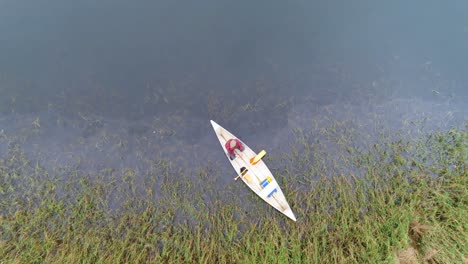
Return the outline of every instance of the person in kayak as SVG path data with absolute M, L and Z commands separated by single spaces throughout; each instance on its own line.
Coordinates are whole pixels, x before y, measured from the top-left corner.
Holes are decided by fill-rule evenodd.
M 245 148 L 241 142 L 237 139 L 230 139 L 226 142 L 225 146 L 228 153 L 230 159 L 233 160 L 236 158 L 235 151 L 237 149 L 241 151 L 241 152 L 244 151 Z

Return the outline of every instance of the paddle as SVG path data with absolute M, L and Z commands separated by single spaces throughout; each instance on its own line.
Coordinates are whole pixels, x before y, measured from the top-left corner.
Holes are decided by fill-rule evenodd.
M 263 150 L 255 156 L 250 159 L 250 164 L 253 165 L 257 164 L 266 154 L 266 152 L 267 151 Z M 245 175 L 248 171 L 244 166 L 242 171 L 241 170 L 241 175 L 237 175 L 234 179 L 236 182 L 238 178 Z M 237 154 L 239 154 L 235 156 L 241 157 L 240 156 L 240 154 L 236 153 Z M 258 179 L 260 183 L 260 181 L 257 176 L 257 181 Z
M 267 151 L 263 150 L 260 152 L 254 157 L 250 159 L 250 163 L 253 165 L 257 164 L 266 154 L 266 152 Z

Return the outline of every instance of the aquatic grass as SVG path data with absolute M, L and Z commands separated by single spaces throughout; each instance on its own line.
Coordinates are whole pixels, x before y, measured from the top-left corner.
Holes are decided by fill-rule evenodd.
M 8 154 L 0 159 L 0 259 L 6 263 L 268 263 L 391 263 L 412 259 L 419 262 L 448 263 L 462 263 L 468 253 L 467 218 L 468 191 L 466 129 L 454 129 L 408 140 L 392 138 L 382 134 L 379 144 L 358 145 L 351 129 L 342 137 L 343 127 L 350 125 L 342 122 L 325 131 L 328 137 L 317 141 L 315 135 L 296 129 L 297 140 L 285 156 L 270 158 L 275 165 L 273 170 L 298 219 L 295 223 L 268 206 L 237 181 L 220 191 L 218 180 L 226 175 L 219 175 L 215 164 L 209 164 L 192 172 L 173 167 L 170 161 L 158 160 L 146 172 L 136 168 L 125 168 L 120 171 L 110 169 L 94 172 L 84 172 L 74 167 L 58 168 L 53 172 L 46 171 L 38 161 L 30 160 L 18 146 L 12 146 Z M 333 143 L 336 147 L 333 156 L 326 152 Z

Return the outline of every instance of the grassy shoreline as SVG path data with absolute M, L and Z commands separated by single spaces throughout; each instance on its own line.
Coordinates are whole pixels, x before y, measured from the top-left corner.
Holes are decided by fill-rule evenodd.
M 117 175 L 110 168 L 93 174 L 67 169 L 53 175 L 38 164 L 29 160 L 20 149 L 15 149 L 0 160 L 0 258 L 5 263 L 182 263 L 424 263 L 466 263 L 468 251 L 468 224 L 462 219 L 468 219 L 467 132 L 462 128 L 432 134 L 410 141 L 387 141 L 364 150 L 345 142 L 332 166 L 336 167 L 335 173 L 330 175 L 330 165 L 324 149 L 309 143 L 313 141 L 307 134 L 299 137 L 295 148 L 281 159 L 284 166 L 273 169 L 298 219 L 297 223 L 290 221 L 266 205 L 252 193 L 240 191 L 241 185 L 230 185 L 222 192 L 216 182 L 221 177 L 211 165 L 198 169 L 196 178 L 183 171 L 175 170 L 165 161 L 158 161 L 156 170 L 144 174 L 130 168 Z M 347 173 L 341 168 L 355 168 Z

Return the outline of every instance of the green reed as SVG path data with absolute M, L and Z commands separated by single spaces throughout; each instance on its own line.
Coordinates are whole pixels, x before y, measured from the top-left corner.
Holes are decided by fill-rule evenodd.
M 154 166 L 146 173 L 130 167 L 115 174 L 112 169 L 90 173 L 71 168 L 57 168 L 53 174 L 42 168 L 39 163 L 29 160 L 20 148 L 12 148 L 0 161 L 0 258 L 3 263 L 243 263 L 398 263 L 462 263 L 467 261 L 468 247 L 468 210 L 467 144 L 468 134 L 465 129 L 455 129 L 448 131 L 435 133 L 408 141 L 382 138 L 379 144 L 364 146 L 353 145 L 353 138 L 344 134 L 335 141 L 336 151 L 331 156 L 322 142 L 314 141 L 313 136 L 301 130 L 296 130 L 297 140 L 283 156 L 269 158 L 277 164 L 273 170 L 299 221 L 293 222 L 271 208 L 237 181 L 221 190 L 219 181 L 228 176 L 219 174 L 212 163 L 191 172 L 172 168 L 169 161 L 154 161 Z M 340 125 L 334 124 L 327 134 L 339 133 Z

